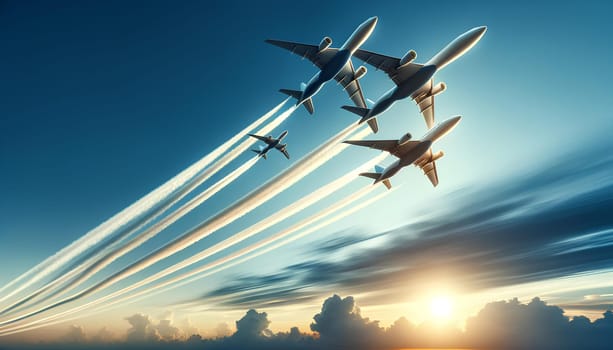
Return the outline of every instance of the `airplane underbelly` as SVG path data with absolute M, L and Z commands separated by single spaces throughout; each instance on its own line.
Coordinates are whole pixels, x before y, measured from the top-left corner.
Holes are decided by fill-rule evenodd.
M 336 77 L 347 63 L 351 56 L 351 52 L 347 50 L 341 50 L 335 54 L 333 58 L 323 67 L 320 73 L 320 78 L 325 81 L 328 81 Z

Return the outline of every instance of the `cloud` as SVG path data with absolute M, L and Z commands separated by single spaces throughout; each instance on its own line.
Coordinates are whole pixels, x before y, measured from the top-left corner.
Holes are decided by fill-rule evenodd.
M 383 335 L 383 331 L 379 326 L 377 321 L 371 321 L 367 318 L 363 318 L 360 314 L 360 310 L 356 305 L 352 296 L 342 298 L 336 294 L 324 301 L 321 311 L 313 317 L 314 321 L 310 326 L 312 331 L 319 333 L 320 340 L 323 345 L 332 347 L 339 346 L 350 346 L 353 348 L 368 348 L 380 343 Z
M 130 342 L 137 343 L 157 341 L 161 339 L 161 337 L 152 321 L 149 316 L 142 314 L 135 314 L 125 319 L 130 323 L 131 327 L 127 332 L 127 341 Z
M 232 331 L 229 326 L 228 323 L 224 322 L 220 323 L 216 326 L 215 331 L 216 337 L 220 338 L 230 336 L 232 333 Z
M 267 329 L 270 323 L 265 312 L 259 313 L 255 309 L 250 309 L 240 320 L 236 321 L 236 326 L 237 330 L 233 337 L 243 339 L 252 339 L 257 338 L 263 336 L 263 334 Z
M 581 316 L 570 319 L 564 315 L 564 310 L 557 306 L 547 304 L 538 298 L 534 298 L 529 304 L 522 304 L 516 299 L 491 303 L 487 304 L 476 316 L 468 319 L 466 327 L 466 336 L 471 346 L 486 347 L 528 349 L 589 349 L 607 349 L 613 341 L 613 313 L 609 311 L 605 312 L 601 318 L 592 323 L 588 318 Z
M 506 350 L 517 349 L 576 349 L 599 350 L 609 349 L 613 339 L 613 311 L 606 311 L 601 318 L 592 322 L 584 316 L 567 317 L 559 306 L 549 305 L 537 297 L 525 305 L 516 299 L 493 302 L 486 305 L 474 316 L 467 320 L 465 333 L 452 326 L 429 323 L 414 325 L 402 316 L 387 328 L 380 327 L 378 322 L 362 316 L 354 298 L 350 296 L 344 297 L 335 294 L 324 301 L 320 312 L 313 316 L 310 335 L 293 326 L 288 332 L 274 333 L 267 329 L 271 323 L 266 312 L 259 312 L 251 308 L 236 324 L 237 330 L 233 335 L 212 339 L 204 339 L 199 335 L 193 335 L 185 339 L 174 338 L 170 342 L 161 335 L 165 326 L 169 334 L 176 335 L 177 329 L 166 319 L 157 324 L 146 315 L 138 314 L 126 318 L 131 325 L 126 342 L 115 342 L 109 347 L 115 349 L 202 349 L 217 350 L 264 349 L 269 350 L 294 349 L 298 350 L 361 349 L 427 348 L 486 348 Z M 82 327 L 72 326 L 68 337 L 63 338 L 61 343 L 32 345 L 28 348 L 44 350 L 82 347 L 108 349 L 110 344 L 91 341 L 87 342 Z
M 368 303 L 385 303 L 410 296 L 416 286 L 438 279 L 462 288 L 465 292 L 537 281 L 604 269 L 613 267 L 613 219 L 610 214 L 613 202 L 613 156 L 599 148 L 587 147 L 572 154 L 561 155 L 559 159 L 551 164 L 544 164 L 543 168 L 487 187 L 467 189 L 448 196 L 445 206 L 434 205 L 423 220 L 388 231 L 369 235 L 355 234 L 346 231 L 330 240 L 315 244 L 307 255 L 310 259 L 287 267 L 275 273 L 243 279 L 237 278 L 213 291 L 205 297 L 215 296 L 220 307 L 268 306 L 272 302 L 289 304 L 320 297 L 330 289 L 342 290 L 346 293 L 369 293 Z M 375 248 L 359 244 L 369 237 L 385 237 L 385 242 Z M 598 154 L 598 157 L 585 157 L 589 154 Z
M 63 340 L 67 343 L 84 343 L 86 340 L 86 335 L 83 327 L 79 325 L 71 325 L 68 332 L 67 333 L 63 338 Z

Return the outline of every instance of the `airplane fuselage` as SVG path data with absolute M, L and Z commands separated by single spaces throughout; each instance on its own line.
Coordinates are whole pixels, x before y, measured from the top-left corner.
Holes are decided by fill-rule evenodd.
M 387 91 L 383 96 L 381 96 L 373 106 L 367 116 L 367 119 L 371 119 L 388 110 L 396 102 L 410 96 L 432 78 L 437 69 L 435 66 L 424 66 L 413 75 L 400 84 Z
M 413 148 L 409 149 L 402 154 L 398 154 L 398 159 L 383 170 L 375 183 L 380 182 L 393 176 L 401 169 L 418 161 L 422 155 L 428 151 L 433 143 L 440 139 L 450 132 L 457 125 L 461 119 L 461 116 L 458 116 L 448 119 L 433 127 L 421 138 L 421 142 Z
M 414 163 L 417 160 L 431 147 L 432 141 L 425 140 L 417 144 L 414 148 L 408 149 L 404 153 L 399 155 L 398 159 L 384 169 L 379 177 L 375 182 L 380 182 L 393 176 L 399 171 L 403 168 Z
M 377 23 L 377 17 L 371 17 L 359 26 L 346 41 L 337 52 L 322 69 L 311 78 L 304 90 L 300 99 L 296 104 L 298 105 L 311 98 L 321 90 L 325 83 L 335 78 L 349 61 L 353 53 L 368 39 Z
M 260 156 L 262 156 L 272 149 L 276 148 L 281 142 L 283 139 L 288 133 L 288 131 L 285 131 L 280 134 L 278 138 L 275 139 L 269 136 L 269 141 L 266 141 L 267 146 L 262 149 L 260 153 Z
M 459 36 L 435 55 L 420 69 L 412 75 L 406 78 L 403 82 L 391 89 L 377 100 L 369 112 L 360 122 L 367 121 L 388 110 L 395 102 L 409 97 L 430 80 L 436 72 L 455 60 L 473 47 L 479 41 L 486 31 L 486 26 L 474 28 Z

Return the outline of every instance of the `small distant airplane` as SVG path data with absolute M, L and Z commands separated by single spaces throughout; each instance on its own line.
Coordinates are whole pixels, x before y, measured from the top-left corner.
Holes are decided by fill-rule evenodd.
M 288 50 L 309 60 L 321 70 L 310 79 L 307 85 L 303 84 L 299 90 L 280 89 L 281 92 L 297 99 L 296 105 L 303 104 L 310 114 L 313 114 L 314 109 L 312 98 L 329 80 L 334 79 L 345 89 L 356 106 L 366 108 L 365 100 L 358 80 L 365 75 L 367 71 L 366 67 L 361 66 L 355 71 L 350 57 L 367 39 L 375 28 L 378 18 L 371 17 L 360 25 L 340 48 L 331 48 L 332 41 L 331 37 L 324 37 L 319 45 L 312 45 L 275 40 L 266 40 L 266 42 Z M 379 129 L 375 118 L 369 118 L 368 123 L 375 134 Z
M 456 116 L 445 121 L 433 127 L 423 136 L 421 140 L 411 140 L 411 134 L 407 133 L 401 138 L 397 140 L 343 141 L 349 144 L 368 147 L 388 152 L 399 159 L 384 169 L 378 166 L 375 167 L 375 172 L 370 173 L 361 173 L 360 176 L 368 177 L 375 180 L 374 184 L 381 182 L 389 189 L 391 188 L 390 178 L 397 173 L 400 169 L 409 165 L 414 164 L 422 169 L 433 185 L 437 187 L 438 181 L 438 177 L 435 164 L 435 161 L 441 158 L 444 154 L 441 150 L 434 155 L 431 148 L 433 143 L 444 136 L 454 128 L 460 120 L 462 116 Z
M 352 106 L 341 107 L 361 117 L 360 123 L 366 122 L 386 111 L 397 101 L 410 97 L 419 107 L 428 128 L 434 126 L 434 96 L 444 91 L 447 87 L 443 82 L 433 86 L 433 76 L 437 72 L 472 48 L 481 38 L 487 30 L 487 26 L 481 26 L 472 29 L 459 36 L 424 64 L 415 63 L 411 62 L 416 58 L 415 50 L 410 50 L 401 58 L 387 56 L 364 50 L 357 50 L 353 55 L 368 64 L 387 73 L 396 86 L 388 91 L 375 102 L 371 109 Z
M 272 149 L 276 149 L 282 153 L 288 159 L 290 158 L 289 154 L 286 149 L 287 144 L 280 144 L 281 140 L 288 134 L 288 131 L 283 131 L 278 138 L 274 138 L 270 135 L 266 137 L 253 134 L 248 134 L 248 136 L 253 137 L 266 143 L 267 145 L 266 147 L 262 146 L 258 149 L 252 149 L 253 152 L 257 153 L 259 157 L 264 157 L 262 158 L 267 159 L 267 152 Z

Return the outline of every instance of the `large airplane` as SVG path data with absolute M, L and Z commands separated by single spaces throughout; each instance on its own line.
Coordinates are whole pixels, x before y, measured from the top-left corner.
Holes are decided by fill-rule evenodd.
M 280 91 L 296 99 L 296 105 L 303 104 L 311 115 L 314 110 L 312 98 L 323 86 L 327 82 L 334 79 L 340 83 L 357 107 L 366 108 L 365 100 L 358 80 L 365 75 L 367 71 L 366 67 L 361 66 L 355 71 L 351 61 L 351 57 L 367 39 L 375 28 L 378 18 L 371 17 L 360 25 L 340 48 L 331 48 L 332 38 L 324 37 L 318 46 L 277 40 L 266 40 L 266 42 L 288 50 L 309 60 L 321 70 L 310 79 L 306 85 L 302 85 L 300 90 L 281 89 Z M 378 132 L 377 120 L 372 118 L 367 121 L 373 132 Z
M 286 149 L 287 144 L 281 144 L 281 140 L 288 134 L 288 131 L 283 131 L 278 138 L 274 138 L 270 135 L 266 137 L 253 134 L 248 134 L 248 136 L 253 137 L 266 143 L 267 145 L 266 147 L 260 146 L 260 149 L 252 149 L 253 152 L 257 153 L 259 157 L 264 157 L 262 158 L 267 159 L 267 152 L 272 149 L 276 149 L 282 153 L 288 159 L 290 158 L 289 154 Z
M 459 36 L 424 64 L 412 63 L 416 56 L 415 50 L 410 50 L 401 59 L 363 50 L 356 50 L 354 56 L 377 69 L 383 70 L 396 85 L 379 98 L 370 109 L 362 107 L 344 106 L 342 108 L 354 113 L 361 117 L 360 123 L 366 122 L 386 111 L 397 101 L 410 97 L 419 107 L 428 128 L 434 126 L 434 96 L 444 91 L 447 87 L 443 82 L 434 86 L 433 79 L 434 74 L 461 56 L 475 45 L 487 31 L 486 25 L 472 29 Z
M 360 176 L 368 177 L 375 180 L 374 184 L 381 182 L 389 189 L 391 188 L 390 178 L 394 175 L 401 169 L 411 164 L 415 164 L 421 168 L 434 186 L 438 185 L 438 177 L 435 164 L 435 161 L 441 158 L 444 154 L 441 150 L 433 155 L 431 145 L 451 131 L 457 124 L 460 120 L 462 116 L 455 116 L 433 127 L 419 140 L 411 140 L 411 134 L 407 133 L 401 138 L 397 140 L 374 140 L 344 141 L 344 143 L 372 148 L 388 152 L 399 159 L 384 169 L 380 166 L 375 167 L 375 172 L 369 173 L 361 173 Z

